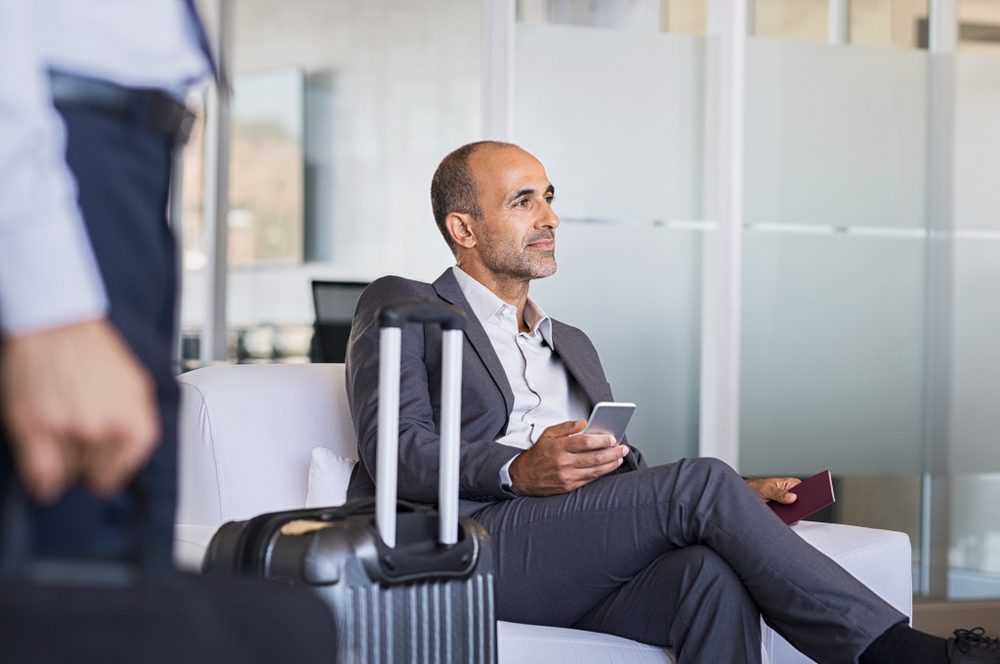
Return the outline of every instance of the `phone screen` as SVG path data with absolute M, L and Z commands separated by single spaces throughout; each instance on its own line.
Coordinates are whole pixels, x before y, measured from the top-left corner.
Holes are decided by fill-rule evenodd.
M 636 407 L 635 403 L 621 402 L 601 402 L 595 405 L 584 432 L 610 434 L 614 437 L 616 441 L 620 442 L 624 436 L 627 425 Z

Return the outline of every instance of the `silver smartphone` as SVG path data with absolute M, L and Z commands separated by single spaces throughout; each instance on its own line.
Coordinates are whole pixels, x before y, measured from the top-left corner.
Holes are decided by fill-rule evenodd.
M 611 434 L 619 443 L 622 439 L 628 423 L 636 408 L 636 404 L 625 402 L 599 402 L 594 407 L 583 433 L 592 433 Z

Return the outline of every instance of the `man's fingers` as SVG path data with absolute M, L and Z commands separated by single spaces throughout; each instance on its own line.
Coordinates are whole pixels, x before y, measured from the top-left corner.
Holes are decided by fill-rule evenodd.
M 41 500 L 51 500 L 78 479 L 104 494 L 121 486 L 148 458 L 160 434 L 153 382 L 114 328 L 106 320 L 88 321 L 38 333 L 4 339 L 0 346 L 0 399 L 18 457 L 18 468 L 31 492 Z
M 769 481 L 765 486 L 765 498 L 786 504 L 791 504 L 797 500 L 797 495 L 788 491 L 793 487 L 800 482 L 794 478 L 781 478 Z
M 797 496 L 789 490 L 802 482 L 796 478 L 767 478 L 765 479 L 756 479 L 748 480 L 748 484 L 760 498 L 766 501 L 771 500 L 785 504 L 791 504 L 797 500 Z
M 578 482 L 572 489 L 580 488 L 596 479 L 616 470 L 622 463 L 622 458 L 618 458 L 609 462 L 589 467 L 589 468 L 578 470 L 582 475 Z
M 610 447 L 603 447 L 597 450 L 578 453 L 573 455 L 573 466 L 579 468 L 590 469 L 612 463 L 618 464 L 628 452 L 628 445 L 615 445 Z
M 785 504 L 791 504 L 797 500 L 796 494 L 787 491 L 783 491 L 777 500 Z
M 558 438 L 577 434 L 586 428 L 586 420 L 570 420 L 546 428 L 545 432 L 543 432 L 543 437 Z
M 100 443 L 88 445 L 86 449 L 86 456 L 82 466 L 84 480 L 89 487 L 98 494 L 107 495 L 121 489 L 128 480 L 146 463 L 160 436 L 158 421 L 151 401 L 147 406 L 146 416 L 128 423 L 122 422 L 117 430 Z
M 43 503 L 51 502 L 63 492 L 68 482 L 70 473 L 64 447 L 56 439 L 43 435 L 36 435 L 16 446 L 17 462 L 21 472 L 22 481 L 30 494 Z
M 609 434 L 579 434 L 567 438 L 566 447 L 567 451 L 578 453 L 611 448 L 615 446 L 616 442 L 613 436 Z
M 785 504 L 791 504 L 797 500 L 797 494 L 790 492 L 791 489 L 801 483 L 801 480 L 794 478 L 781 478 L 778 482 L 779 487 L 781 488 L 782 494 L 778 500 Z

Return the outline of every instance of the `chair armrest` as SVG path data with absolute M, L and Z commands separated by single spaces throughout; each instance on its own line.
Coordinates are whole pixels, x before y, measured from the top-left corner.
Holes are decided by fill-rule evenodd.
M 901 612 L 908 616 L 912 616 L 912 566 L 910 542 L 908 536 L 899 532 L 845 525 L 803 521 L 793 527 L 794 531 L 814 547 L 835 561 L 865 585 Z M 762 639 L 772 664 L 808 664 L 812 661 L 793 648 L 790 644 L 768 627 L 762 624 Z

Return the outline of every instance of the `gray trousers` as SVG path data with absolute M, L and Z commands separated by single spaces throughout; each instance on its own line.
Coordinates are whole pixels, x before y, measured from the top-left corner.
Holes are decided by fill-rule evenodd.
M 578 628 L 614 634 L 652 644 L 672 647 L 680 664 L 702 662 L 714 664 L 761 661 L 760 617 L 799 650 L 818 662 L 852 663 L 878 635 L 906 618 L 787 527 L 727 464 L 713 459 L 686 459 L 677 463 L 607 476 L 571 493 L 552 497 L 525 497 L 492 503 L 473 515 L 492 534 L 497 557 L 497 610 L 500 620 Z

